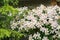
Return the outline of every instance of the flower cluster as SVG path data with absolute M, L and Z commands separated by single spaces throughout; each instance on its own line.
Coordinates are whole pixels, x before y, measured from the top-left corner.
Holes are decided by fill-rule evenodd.
M 35 8 L 31 10 L 30 11 L 27 7 L 21 8 L 18 10 L 20 11 L 16 17 L 12 22 L 11 20 L 11 29 L 14 30 L 17 28 L 18 28 L 18 31 L 22 31 L 25 30 L 23 31 L 28 32 L 29 36 L 29 40 L 56 40 L 57 39 L 58 40 L 60 37 L 60 26 L 57 21 L 59 18 L 60 11 L 60 7 L 56 6 L 58 5 L 54 6 L 50 6 L 46 7 L 43 5 L 40 6 Z

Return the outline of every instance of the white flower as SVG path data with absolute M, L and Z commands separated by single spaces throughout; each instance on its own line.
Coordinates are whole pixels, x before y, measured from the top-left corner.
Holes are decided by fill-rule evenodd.
M 37 39 L 37 35 L 36 33 L 32 36 L 36 39 Z
M 42 27 L 41 26 L 40 31 L 45 32 L 46 30 L 46 28 Z
M 41 23 L 37 22 L 35 25 L 38 27 L 36 28 L 41 28 L 42 27 Z
M 57 28 L 58 27 L 58 23 L 55 21 L 54 21 L 51 23 L 52 29 L 54 28 Z
M 58 20 L 59 18 L 59 16 L 55 16 L 55 19 Z
M 15 22 L 14 21 L 11 25 L 11 28 L 13 31 L 16 27 L 17 29 L 17 23 Z
M 33 39 L 32 35 L 29 35 L 29 40 L 33 40 Z
M 56 38 L 56 35 L 53 35 L 53 38 Z
M 49 32 L 47 28 L 41 27 L 40 30 L 41 31 L 45 33 L 45 35 L 49 35 Z
M 42 37 L 44 38 L 41 40 L 50 40 L 46 37 Z
M 45 34 L 45 35 L 49 35 L 48 27 L 47 29 L 46 27 Z
M 46 8 L 47 7 L 41 4 L 41 6 L 39 7 L 37 7 L 37 9 L 41 9 L 42 10 Z
M 39 32 L 35 33 L 34 32 L 33 38 L 36 39 L 41 39 L 40 34 Z
M 59 29 L 60 29 L 60 25 L 56 28 Z

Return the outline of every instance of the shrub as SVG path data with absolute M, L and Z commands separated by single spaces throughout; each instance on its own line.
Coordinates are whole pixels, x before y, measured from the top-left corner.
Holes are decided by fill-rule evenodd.
M 35 9 L 33 9 L 29 11 L 28 10 L 26 7 L 22 8 L 20 8 L 21 12 L 20 11 L 16 17 L 18 18 L 16 18 L 12 21 L 11 22 L 11 29 L 14 30 L 19 29 L 16 31 L 19 31 L 23 33 L 24 33 L 24 34 L 29 36 L 29 40 L 56 40 L 60 39 L 60 35 L 59 37 L 60 33 L 60 26 L 57 21 L 58 19 L 59 14 L 58 16 L 59 13 L 57 13 L 57 9 L 58 9 L 60 13 L 60 7 L 57 6 L 57 5 L 53 7 L 46 7 L 42 5 L 40 6 Z M 19 17 L 23 16 L 22 17 L 22 18 Z M 26 14 L 27 12 L 27 16 Z M 26 12 L 26 10 L 27 10 L 27 11 Z M 19 14 L 20 14 L 20 15 L 19 16 Z

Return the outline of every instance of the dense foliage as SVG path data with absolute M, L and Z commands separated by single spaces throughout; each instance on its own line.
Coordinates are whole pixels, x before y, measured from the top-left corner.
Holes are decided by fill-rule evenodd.
M 18 32 L 14 31 L 7 29 L 9 30 L 5 29 L 0 29 L 0 40 L 21 40 L 22 37 L 24 37 L 24 35 Z
M 2 6 L 0 9 L 0 27 L 8 27 L 9 26 L 10 22 L 18 12 L 19 11 L 11 6 L 7 5 L 8 6 Z
M 17 6 L 20 0 L 0 0 L 0 40 L 60 40 L 60 7 L 56 5 L 57 6 L 49 6 L 45 7 L 44 5 L 40 5 L 40 6 L 33 9 L 29 9 L 28 7 L 14 8 L 14 6 Z
M 11 30 L 10 25 L 10 21 L 14 19 L 14 18 L 18 12 L 18 10 L 17 9 L 13 7 L 15 5 L 16 6 L 18 2 L 18 0 L 0 0 L 0 5 L 1 3 L 0 7 L 1 5 L 0 10 L 0 40 L 21 40 L 22 36 L 23 37 L 25 36 L 23 34 L 19 32 L 14 30 L 14 31 Z M 11 3 L 13 6 L 10 6 L 10 2 Z

